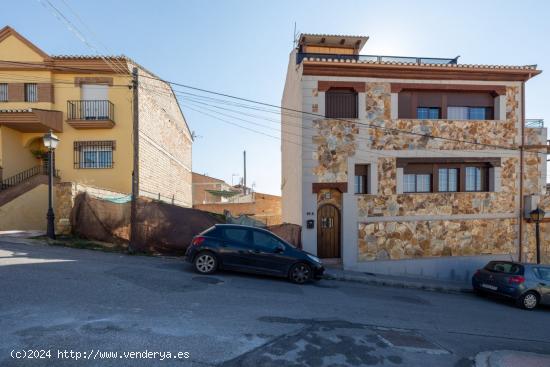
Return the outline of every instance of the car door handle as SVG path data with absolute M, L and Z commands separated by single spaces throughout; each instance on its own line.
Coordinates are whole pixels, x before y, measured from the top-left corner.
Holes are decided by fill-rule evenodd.
M 543 286 L 547 286 L 547 284 L 545 283 L 541 283 L 543 282 L 539 283 L 539 285 Z
M 258 250 L 248 250 L 248 253 L 257 254 L 261 252 Z

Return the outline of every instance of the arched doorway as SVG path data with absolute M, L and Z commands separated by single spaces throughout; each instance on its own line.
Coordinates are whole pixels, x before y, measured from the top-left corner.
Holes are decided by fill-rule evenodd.
M 321 258 L 341 258 L 341 232 L 340 234 L 341 219 L 340 210 L 335 205 L 329 204 L 325 204 L 320 206 L 317 212 L 317 255 Z

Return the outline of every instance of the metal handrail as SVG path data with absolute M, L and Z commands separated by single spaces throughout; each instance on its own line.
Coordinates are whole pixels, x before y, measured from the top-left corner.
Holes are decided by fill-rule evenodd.
M 378 62 L 400 62 L 405 63 L 428 64 L 457 64 L 459 56 L 452 58 L 417 57 L 396 56 L 380 55 L 360 55 L 338 54 L 312 53 L 300 53 L 297 53 L 296 63 L 300 64 L 304 58 L 320 58 L 325 59 L 348 60 Z
M 109 120 L 114 122 L 114 107 L 113 103 L 107 100 L 71 100 L 67 102 L 67 110 L 68 120 Z
M 525 119 L 525 127 L 532 128 L 540 128 L 544 127 L 544 120 L 542 119 Z
M 8 188 L 13 187 L 35 176 L 40 175 L 47 175 L 48 173 L 47 167 L 41 166 L 36 166 L 18 173 L 5 179 L 0 182 L 0 191 L 4 190 Z M 54 170 L 54 177 L 59 177 L 59 170 Z

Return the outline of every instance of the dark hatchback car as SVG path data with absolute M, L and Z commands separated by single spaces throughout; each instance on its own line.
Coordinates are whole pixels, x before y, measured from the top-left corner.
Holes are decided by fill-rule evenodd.
M 194 237 L 186 252 L 186 260 L 192 263 L 197 271 L 202 274 L 209 274 L 219 269 L 258 273 L 282 277 L 286 277 L 292 281 L 301 284 L 314 279 L 320 278 L 324 272 L 324 268 L 320 260 L 316 257 L 291 245 L 267 230 L 248 226 L 236 225 L 225 225 L 221 224 L 212 227 Z
M 490 261 L 483 269 L 479 269 L 472 277 L 472 284 L 475 292 L 479 294 L 494 294 L 513 299 L 519 307 L 530 310 L 534 309 L 540 304 L 550 305 L 550 266 L 546 265 L 529 264 L 525 264 L 509 261 Z

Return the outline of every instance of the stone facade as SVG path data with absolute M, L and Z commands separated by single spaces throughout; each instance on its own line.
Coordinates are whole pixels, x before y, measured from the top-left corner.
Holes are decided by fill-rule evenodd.
M 515 252 L 517 236 L 517 219 L 476 219 L 472 220 L 443 220 L 421 221 L 365 223 L 359 223 L 359 261 L 374 260 L 388 260 L 448 256 L 464 256 L 490 254 L 509 254 Z
M 507 85 L 505 99 L 505 116 L 497 120 L 416 120 L 391 118 L 391 83 L 367 82 L 364 95 L 360 94 L 365 100 L 364 120 L 351 121 L 326 119 L 313 121 L 314 133 L 312 140 L 315 148 L 314 159 L 317 163 L 312 172 L 317 182 L 350 182 L 348 175 L 348 161 L 369 152 L 376 162 L 377 187 L 369 195 L 357 195 L 358 261 L 405 259 L 409 258 L 498 254 L 516 255 L 519 236 L 519 185 L 520 103 L 521 99 L 519 85 Z M 453 157 L 479 153 L 500 158 L 499 189 L 489 192 L 474 192 L 398 194 L 397 158 L 401 153 L 416 157 L 409 152 L 420 152 L 420 156 L 435 155 Z M 540 169 L 545 156 L 537 153 L 526 152 L 524 159 L 524 194 L 541 193 L 544 187 Z M 540 130 L 526 129 L 526 141 L 530 144 L 545 144 L 545 138 Z M 532 255 L 531 240 L 525 237 L 527 243 L 525 251 Z M 318 195 L 318 208 L 322 203 L 321 191 Z M 430 219 L 419 220 L 423 216 Z
M 318 163 L 313 172 L 318 178 L 320 182 L 343 182 L 347 181 L 347 159 L 355 154 L 356 146 L 356 137 L 359 132 L 359 128 L 352 122 L 326 119 L 313 121 L 314 128 L 317 129 L 317 134 L 313 138 L 313 143 L 317 148 L 313 154 Z

